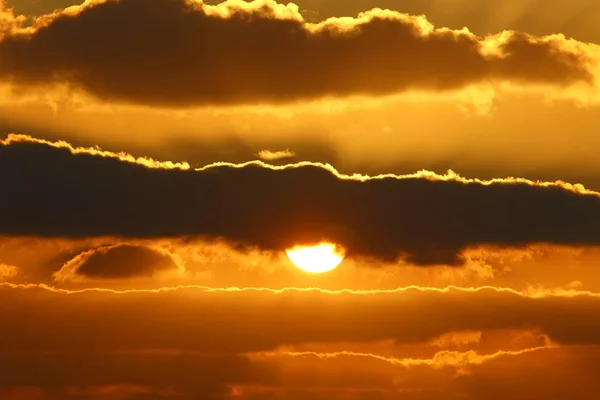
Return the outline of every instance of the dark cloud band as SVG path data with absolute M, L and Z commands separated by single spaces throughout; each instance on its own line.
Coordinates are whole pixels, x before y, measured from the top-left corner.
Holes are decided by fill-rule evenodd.
M 218 165 L 200 170 L 154 168 L 105 156 L 95 155 L 28 141 L 7 142 L 0 146 L 0 180 L 2 184 L 0 233 L 6 235 L 69 237 L 112 236 L 131 237 L 176 237 L 195 236 L 224 239 L 239 246 L 255 246 L 265 250 L 281 251 L 295 244 L 331 240 L 347 248 L 350 255 L 393 261 L 402 256 L 417 264 L 459 264 L 461 251 L 471 245 L 485 244 L 513 246 L 541 242 L 569 245 L 600 245 L 600 197 L 593 194 L 582 194 L 562 188 L 503 181 L 490 185 L 418 178 L 387 178 L 366 180 L 342 179 L 327 169 L 314 164 L 302 164 L 277 170 L 256 164 L 235 167 Z
M 14 30 L 0 41 L 0 76 L 13 82 L 28 84 L 66 83 L 104 99 L 156 105 L 178 106 L 292 101 L 301 99 L 358 94 L 378 95 L 395 93 L 413 88 L 440 90 L 459 88 L 474 83 L 491 80 L 506 80 L 519 83 L 547 83 L 562 84 L 592 80 L 587 57 L 579 50 L 569 49 L 563 38 L 545 39 L 517 33 L 484 40 L 468 32 L 434 28 L 423 17 L 412 17 L 392 11 L 373 10 L 354 19 L 331 20 L 315 25 L 306 23 L 296 9 L 269 1 L 257 3 L 231 2 L 214 7 L 188 0 L 108 0 L 43 17 L 33 32 Z

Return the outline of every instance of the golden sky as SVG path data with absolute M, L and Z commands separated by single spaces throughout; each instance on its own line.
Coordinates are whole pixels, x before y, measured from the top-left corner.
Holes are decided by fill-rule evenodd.
M 293 4 L 268 0 L 88 0 L 81 4 L 68 0 L 0 0 L 0 321 L 0 399 L 15 400 L 347 400 L 538 400 L 597 399 L 600 366 L 600 168 L 598 127 L 600 123 L 600 2 L 589 0 L 298 0 Z M 323 273 L 306 272 L 322 262 L 334 269 Z M 296 258 L 287 255 L 297 246 L 309 247 Z M 339 253 L 311 256 L 329 245 Z

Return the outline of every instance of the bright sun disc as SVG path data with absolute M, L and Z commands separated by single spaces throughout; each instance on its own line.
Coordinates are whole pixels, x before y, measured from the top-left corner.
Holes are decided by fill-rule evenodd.
M 345 251 L 339 247 L 331 243 L 319 243 L 318 245 L 312 246 L 297 246 L 286 250 L 286 254 L 292 263 L 302 270 L 312 273 L 322 273 L 330 271 L 337 267 L 342 261 L 345 255 Z

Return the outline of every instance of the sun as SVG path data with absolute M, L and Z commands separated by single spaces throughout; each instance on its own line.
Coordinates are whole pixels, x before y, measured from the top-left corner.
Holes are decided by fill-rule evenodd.
M 312 273 L 322 273 L 330 271 L 336 268 L 342 261 L 345 255 L 345 250 L 333 243 L 323 242 L 313 246 L 296 246 L 285 251 L 291 262 L 300 269 Z

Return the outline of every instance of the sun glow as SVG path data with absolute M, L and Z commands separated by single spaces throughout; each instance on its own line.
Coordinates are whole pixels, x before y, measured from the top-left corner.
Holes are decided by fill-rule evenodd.
M 319 243 L 318 245 L 312 246 L 296 246 L 285 251 L 291 262 L 300 269 L 312 273 L 322 273 L 330 271 L 336 268 L 342 261 L 345 255 L 345 250 L 331 243 Z

